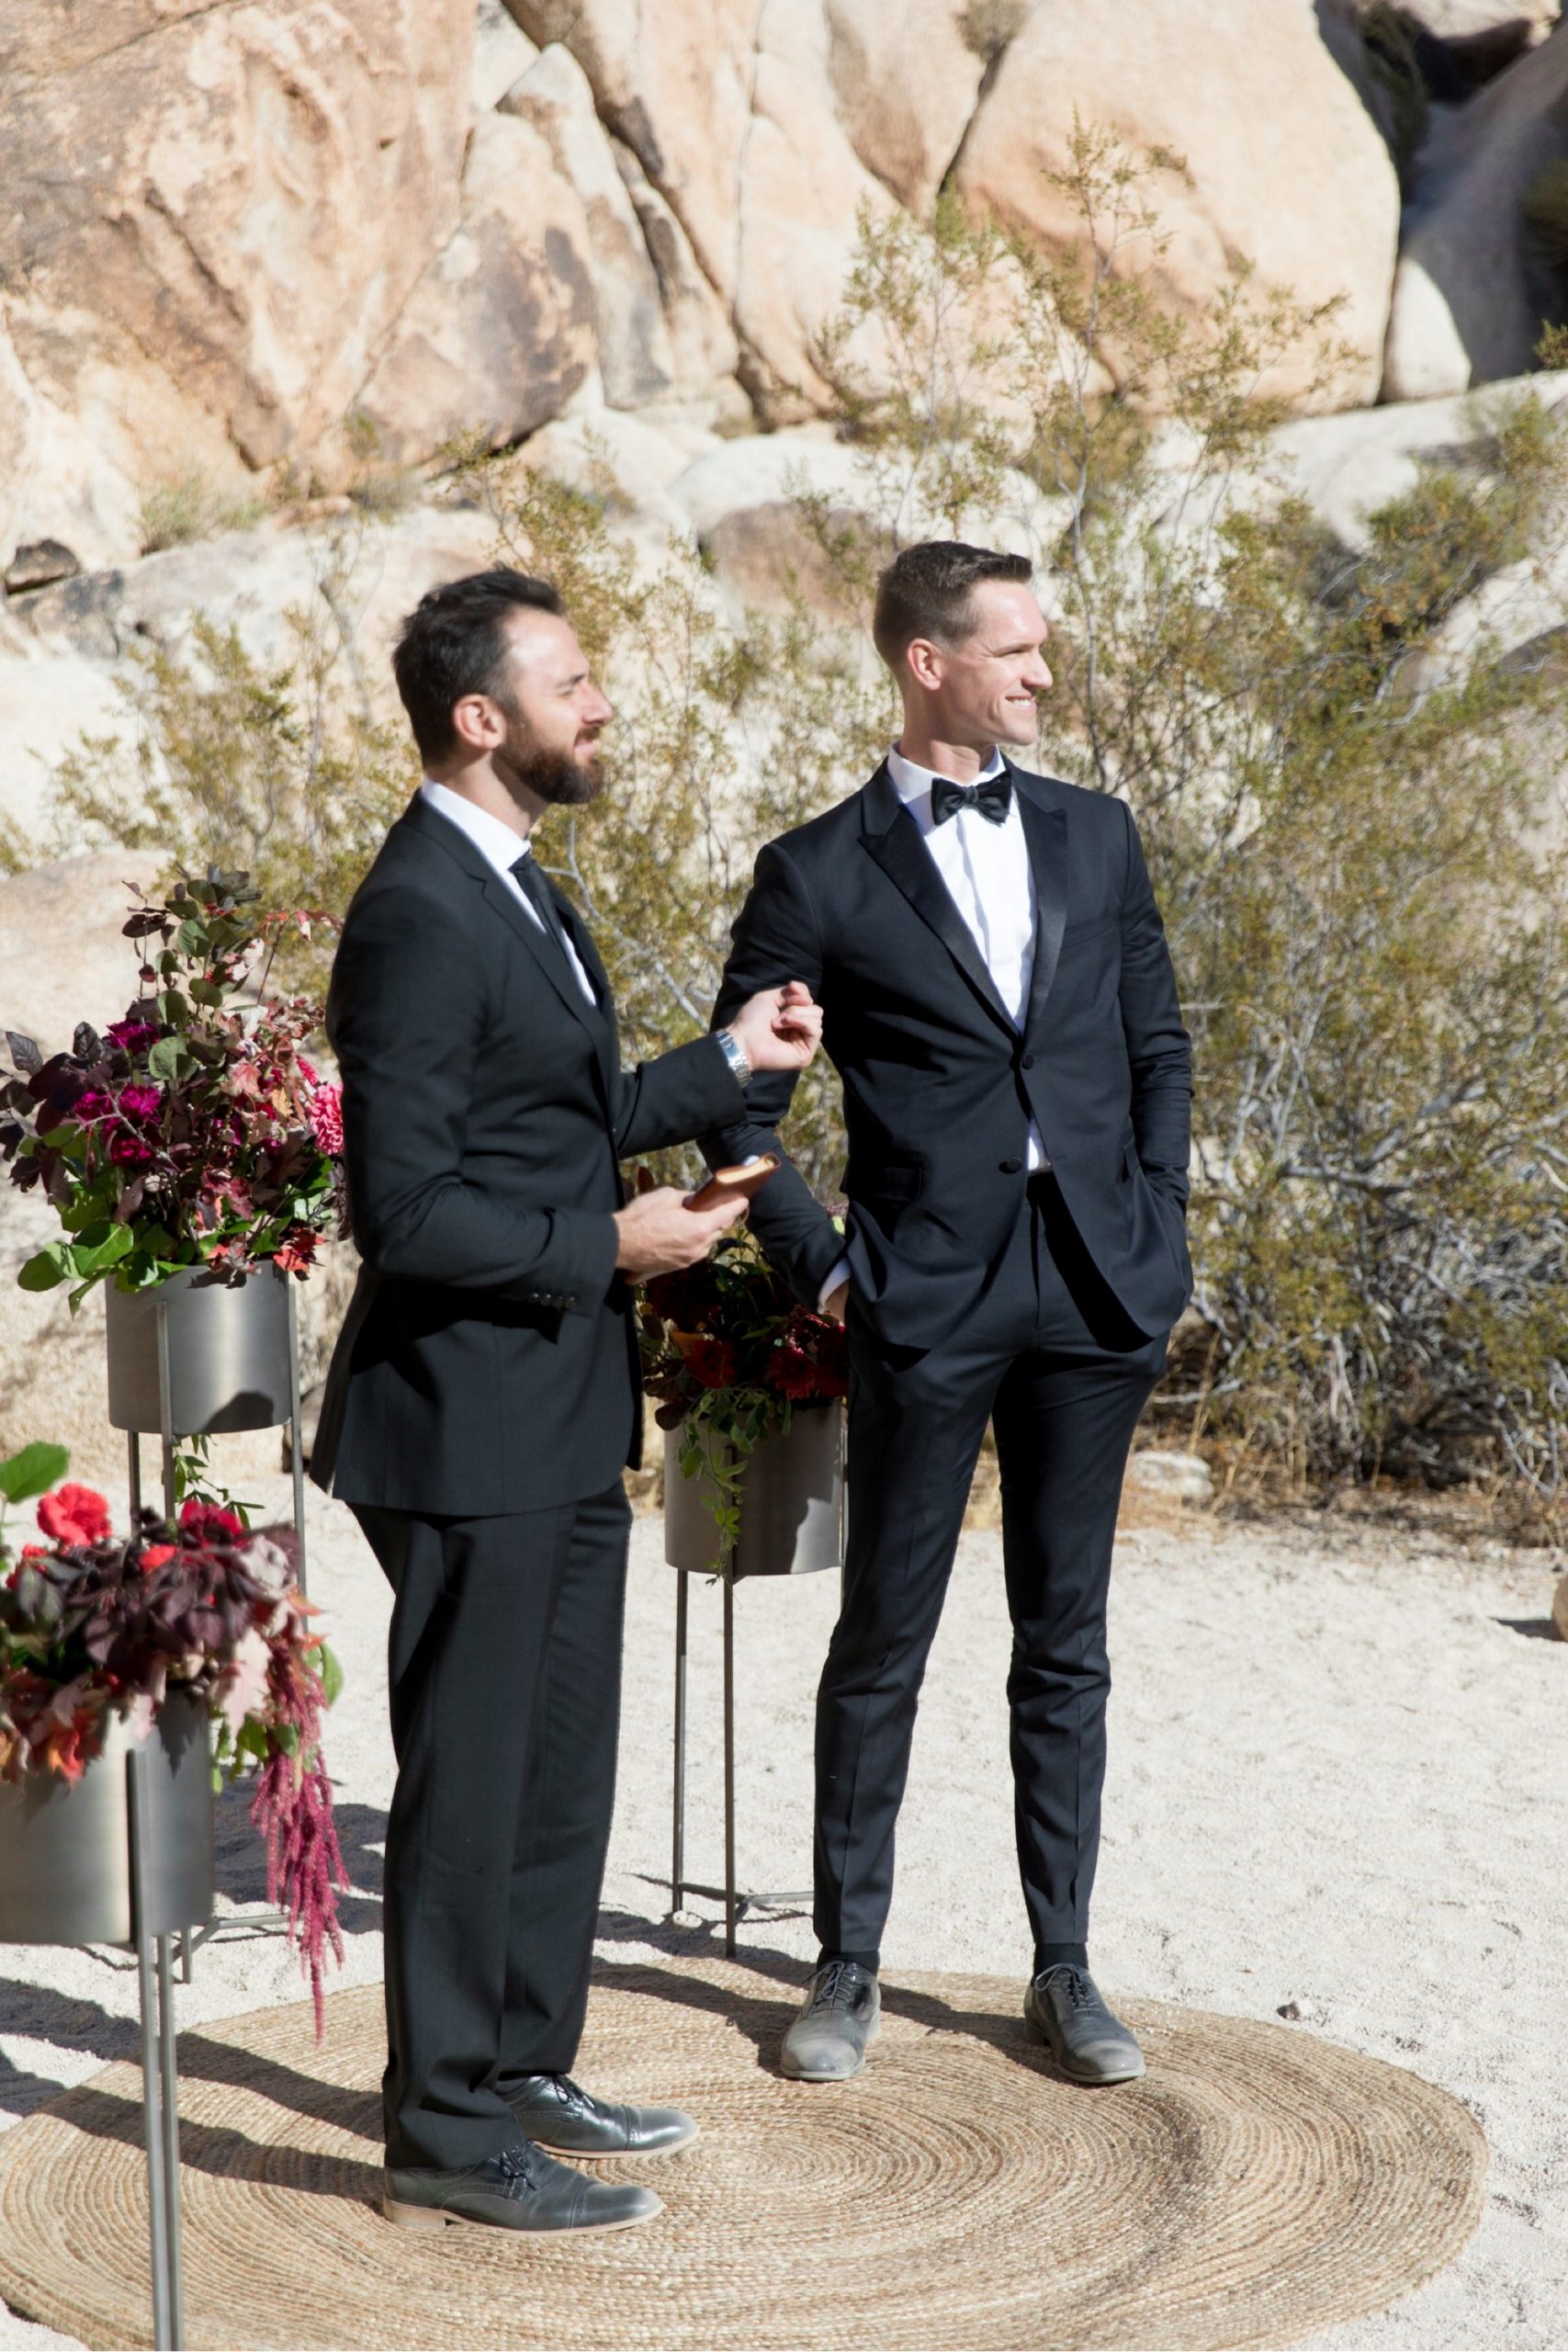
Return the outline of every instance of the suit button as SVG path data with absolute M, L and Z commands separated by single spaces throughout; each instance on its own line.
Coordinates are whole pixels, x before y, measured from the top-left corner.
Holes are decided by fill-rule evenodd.
M 1010 1175 L 1022 1171 L 1023 1160 L 1019 1158 L 1009 1158 L 1003 1159 L 999 1164 L 1000 1172 Z
M 1030 1069 L 1034 1064 L 1034 1055 L 1026 1052 L 1021 1057 L 1021 1069 Z

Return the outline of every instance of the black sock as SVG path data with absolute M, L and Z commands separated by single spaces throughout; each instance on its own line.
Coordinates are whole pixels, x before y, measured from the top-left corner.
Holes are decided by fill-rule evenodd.
M 880 1949 L 856 1951 L 820 1951 L 817 1965 L 818 1970 L 836 1962 L 851 1962 L 874 1976 L 878 1973 L 880 1962 Z
M 1035 1976 L 1055 1966 L 1067 1964 L 1088 1972 L 1087 1944 L 1082 1942 L 1044 1942 L 1036 1945 L 1032 1971 Z

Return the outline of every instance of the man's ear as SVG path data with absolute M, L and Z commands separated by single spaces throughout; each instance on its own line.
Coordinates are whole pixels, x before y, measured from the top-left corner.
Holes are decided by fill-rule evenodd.
M 504 740 L 505 728 L 493 703 L 485 695 L 474 694 L 465 696 L 454 705 L 452 712 L 453 732 L 464 748 L 471 752 L 484 753 Z
M 924 691 L 938 690 L 942 683 L 944 662 L 942 650 L 931 640 L 918 638 L 910 641 L 905 652 L 905 668 L 907 675 Z

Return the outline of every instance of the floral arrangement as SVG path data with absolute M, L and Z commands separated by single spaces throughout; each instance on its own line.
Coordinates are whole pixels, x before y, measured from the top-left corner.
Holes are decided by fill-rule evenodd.
M 248 1531 L 233 1512 L 209 1501 L 187 1498 L 174 1526 L 146 1509 L 127 1539 L 114 1535 L 105 1498 L 86 1487 L 60 1481 L 69 1463 L 63 1447 L 36 1443 L 0 1464 L 0 1782 L 52 1772 L 73 1783 L 101 1749 L 109 1715 L 119 1714 L 143 1735 L 169 1696 L 186 1692 L 208 1711 L 215 1726 L 215 1768 L 232 1781 L 250 1763 L 257 1769 L 251 1818 L 266 1841 L 269 1901 L 282 1905 L 314 1995 L 318 2037 L 322 2030 L 322 1982 L 327 1952 L 344 1956 L 334 1890 L 346 1887 L 321 1741 L 321 1717 L 341 1687 L 341 1672 L 327 1645 L 310 1628 L 311 1607 L 298 1589 L 297 1539 L 290 1526 Z M 35 1498 L 41 1542 L 25 1542 L 14 1558 L 6 1540 L 6 1506 Z
M 280 935 L 327 919 L 299 913 L 259 914 L 245 876 L 209 869 L 202 884 L 177 883 L 164 904 L 138 899 L 124 933 L 139 948 L 141 993 L 101 1036 L 85 1023 L 76 1028 L 71 1051 L 46 1058 L 34 1040 L 6 1032 L 15 1076 L 0 1089 L 0 1151 L 19 1187 L 43 1189 L 65 1231 L 28 1261 L 17 1277 L 23 1287 L 41 1291 L 73 1281 L 73 1306 L 94 1283 L 111 1277 L 121 1290 L 145 1289 L 198 1263 L 232 1281 L 265 1261 L 303 1277 L 325 1228 L 343 1220 L 341 1094 L 307 1060 L 301 1047 L 321 1022 L 320 1008 L 306 999 L 268 1000 L 264 990 Z
M 826 1406 L 848 1395 L 849 1349 L 842 1326 L 803 1306 L 768 1262 L 747 1227 L 723 1235 L 707 1259 L 688 1269 L 650 1280 L 641 1292 L 640 1320 L 644 1390 L 659 1401 L 655 1418 L 660 1428 L 682 1431 L 680 1460 L 684 1476 L 706 1472 L 714 1486 L 713 1510 L 728 1557 L 739 1537 L 739 1500 L 746 1456 L 763 1439 L 787 1431 L 794 1410 Z

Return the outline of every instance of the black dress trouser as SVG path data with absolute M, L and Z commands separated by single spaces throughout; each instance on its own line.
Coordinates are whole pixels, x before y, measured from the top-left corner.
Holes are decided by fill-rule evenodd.
M 467 2167 L 519 2141 L 505 2093 L 525 2073 L 570 2071 L 581 2035 L 614 1800 L 629 1508 L 620 1481 L 599 1496 L 548 1510 L 471 1519 L 428 1517 L 362 1505 L 355 1512 L 395 1592 L 389 1656 L 390 1715 L 398 1773 L 387 1835 L 384 1930 L 389 2061 L 383 2086 L 388 2163 L 393 2166 Z
M 817 1715 L 816 1931 L 826 1951 L 876 1950 L 892 1894 L 896 1822 L 905 1788 L 919 1693 L 942 1608 L 987 1420 L 993 1422 L 1000 1468 L 1005 1579 L 1014 1634 L 1008 1690 L 1018 1854 L 1026 1907 L 1036 1945 L 1084 1942 L 1099 1845 L 1107 1693 L 1106 1603 L 1116 1517 L 1127 1453 L 1138 1419 L 1165 1363 L 1166 1340 L 1138 1332 L 1088 1259 L 1049 1174 L 1032 1178 L 1010 1251 L 962 1330 L 936 1349 L 889 1349 L 851 1299 L 848 1535 L 843 1606 L 819 1683 Z

